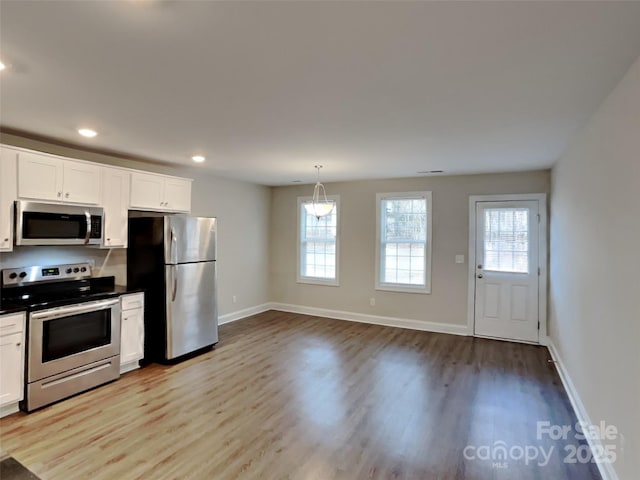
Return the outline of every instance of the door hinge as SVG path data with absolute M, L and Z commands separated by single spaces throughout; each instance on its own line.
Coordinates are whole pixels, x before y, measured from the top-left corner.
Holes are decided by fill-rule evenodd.
M 539 224 L 541 220 L 541 215 L 539 214 L 537 214 L 537 220 Z
M 540 321 L 538 321 L 538 330 L 540 330 Z

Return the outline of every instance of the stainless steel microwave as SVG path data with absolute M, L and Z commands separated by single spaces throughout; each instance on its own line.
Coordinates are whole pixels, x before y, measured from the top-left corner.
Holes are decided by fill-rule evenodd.
M 98 245 L 102 244 L 104 224 L 104 210 L 100 207 L 90 207 L 44 203 L 27 201 L 16 201 L 16 226 L 15 233 L 16 245 Z

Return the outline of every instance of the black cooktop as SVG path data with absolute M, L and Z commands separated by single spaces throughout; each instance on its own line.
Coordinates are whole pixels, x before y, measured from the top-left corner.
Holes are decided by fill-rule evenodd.
M 0 303 L 0 310 L 18 310 L 22 309 L 31 311 L 108 298 L 115 297 L 129 292 L 126 287 L 115 285 L 115 277 L 100 277 L 69 281 L 61 281 L 7 288 L 3 288 Z

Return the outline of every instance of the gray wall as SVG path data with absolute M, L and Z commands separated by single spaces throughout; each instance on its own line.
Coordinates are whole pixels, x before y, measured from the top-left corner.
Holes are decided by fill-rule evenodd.
M 550 336 L 592 422 L 603 420 L 621 430 L 625 440 L 616 440 L 618 459 L 614 466 L 620 479 L 636 479 L 640 470 L 640 332 L 640 89 L 640 58 L 591 119 L 587 126 L 552 171 L 551 219 Z
M 475 194 L 520 193 L 547 193 L 549 189 L 549 171 L 458 176 L 439 176 L 326 184 L 327 194 L 340 196 L 340 260 L 339 271 L 340 287 L 303 284 L 296 283 L 297 197 L 312 195 L 313 185 L 277 187 L 272 192 L 271 264 L 271 299 L 276 302 L 357 313 L 458 325 L 466 324 L 468 265 L 454 263 L 456 253 L 468 256 L 468 240 L 469 196 Z M 433 194 L 432 294 L 400 293 L 374 290 L 376 226 L 376 193 L 410 191 L 431 190 Z M 377 306 L 371 307 L 368 300 L 375 296 Z
M 87 152 L 6 134 L 1 134 L 0 143 L 22 147 L 69 157 L 166 174 L 193 178 L 192 203 L 192 214 L 203 216 L 216 216 L 219 220 L 218 246 L 219 258 L 218 266 L 220 315 L 269 302 L 268 234 L 270 221 L 270 188 L 221 178 L 203 172 L 202 168 L 176 168 Z M 88 249 L 75 247 L 17 247 L 14 253 L 0 254 L 0 267 L 22 266 L 43 263 L 90 260 L 98 267 L 105 266 L 103 273 L 107 275 L 115 275 L 119 283 L 126 283 L 126 249 L 114 249 L 105 265 L 107 250 Z M 231 303 L 234 294 L 237 298 L 237 303 Z

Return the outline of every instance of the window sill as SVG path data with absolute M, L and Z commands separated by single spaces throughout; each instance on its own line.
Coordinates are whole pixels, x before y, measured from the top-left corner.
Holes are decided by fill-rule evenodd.
M 415 287 L 405 286 L 383 285 L 376 285 L 375 290 L 378 291 L 386 291 L 400 293 L 423 294 L 431 294 L 431 290 L 430 287 Z
M 297 279 L 297 284 L 305 284 L 323 286 L 339 287 L 339 282 L 336 280 L 325 280 L 321 279 L 309 278 L 302 277 Z

